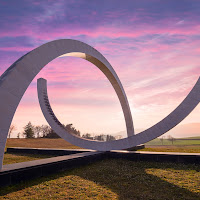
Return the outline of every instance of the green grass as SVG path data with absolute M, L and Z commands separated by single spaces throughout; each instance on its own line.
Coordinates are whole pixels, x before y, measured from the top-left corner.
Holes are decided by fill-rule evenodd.
M 200 200 L 200 189 L 199 185 L 200 175 L 200 166 L 168 163 L 142 162 L 137 162 L 118 159 L 110 159 L 101 161 L 68 171 L 53 175 L 54 176 L 45 177 L 17 185 L 6 187 L 0 189 L 0 199 L 60 199 L 58 200 L 67 199 L 84 199 L 82 200 L 91 199 L 118 199 L 122 200 L 135 199 L 144 199 L 165 200 L 169 199 L 180 200 Z
M 181 139 L 199 139 L 200 141 L 200 136 L 195 136 L 197 137 L 192 137 L 180 138 Z
M 200 145 L 187 145 L 189 146 L 181 145 L 174 146 L 170 145 L 151 145 L 153 146 L 149 145 L 145 145 L 145 148 L 137 151 L 144 151 L 161 152 L 173 152 L 190 153 L 200 153 Z
M 200 140 L 175 140 L 174 142 L 173 140 L 173 145 L 200 145 Z M 145 145 L 167 145 L 172 145 L 172 142 L 166 139 L 163 140 L 163 144 L 162 143 L 162 141 L 158 138 L 155 139 L 151 141 L 146 143 Z M 194 138 L 193 139 L 199 139 L 196 137 Z M 191 139 L 193 138 L 189 138 Z
M 190 139 L 199 139 L 199 137 L 191 137 L 186 140 L 174 140 L 172 145 L 172 141 L 170 141 L 166 139 L 163 140 L 163 145 L 162 142 L 159 138 L 157 138 L 145 144 L 145 149 L 140 150 L 142 151 L 146 151 L 159 152 L 175 152 L 192 153 L 200 153 L 200 140 L 189 140 Z M 186 139 L 185 137 L 184 139 Z
M 3 164 L 6 165 L 6 164 L 10 164 L 24 162 L 28 161 L 41 159 L 46 158 L 53 157 L 48 155 L 28 154 L 17 154 L 5 153 L 4 156 Z

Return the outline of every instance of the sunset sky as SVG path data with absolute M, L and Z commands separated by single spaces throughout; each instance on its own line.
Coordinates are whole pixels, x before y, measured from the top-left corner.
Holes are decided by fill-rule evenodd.
M 178 106 L 195 84 L 200 74 L 200 0 L 194 0 L 123 0 L 63 0 L 53 1 L 31 0 L 27 1 L 17 0 L 0 0 L 0 70 L 1 74 L 14 62 L 20 57 L 37 47 L 47 42 L 58 39 L 76 39 L 91 45 L 104 55 L 113 67 L 122 82 L 128 98 L 136 131 L 143 130 L 155 124 L 167 115 Z M 67 124 L 71 123 L 83 133 L 115 133 L 126 130 L 125 123 L 121 107 L 113 88 L 100 70 L 90 63 L 79 58 L 63 57 L 50 62 L 38 75 L 29 86 L 17 110 L 12 123 L 17 127 L 16 133 L 21 132 L 24 126 L 30 121 L 35 125 L 47 124 L 41 112 L 37 98 L 36 79 L 42 77 L 48 80 L 48 89 L 50 102 L 55 113 L 61 122 Z M 200 123 L 200 105 L 178 126 L 186 124 Z M 195 131 L 200 133 L 200 128 Z M 192 136 L 189 132 L 187 136 Z

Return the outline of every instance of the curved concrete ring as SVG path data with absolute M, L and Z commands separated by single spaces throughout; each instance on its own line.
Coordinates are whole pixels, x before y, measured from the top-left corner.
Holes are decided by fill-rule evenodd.
M 150 128 L 138 134 L 123 139 L 112 141 L 104 142 L 91 140 L 87 140 L 71 134 L 67 132 L 54 114 L 52 110 L 48 99 L 47 88 L 47 80 L 40 78 L 42 79 L 38 79 L 37 85 L 38 89 L 38 95 L 40 106 L 44 116 L 49 124 L 57 134 L 67 141 L 73 144 L 84 148 L 102 151 L 116 150 L 123 149 L 127 149 L 138 145 L 143 144 L 165 133 L 174 127 L 184 119 L 198 104 L 200 100 L 200 77 L 197 82 L 191 91 L 179 106 L 165 118 Z
M 10 125 L 13 118 L 15 112 L 21 99 L 29 85 L 34 78 L 41 70 L 44 66 L 54 59 L 62 55 L 66 54 L 70 56 L 80 57 L 87 60 L 92 63 L 100 69 L 105 75 L 109 80 L 116 92 L 121 104 L 125 119 L 128 137 L 134 134 L 134 131 L 132 117 L 130 109 L 126 95 L 122 85 L 117 75 L 114 70 L 110 64 L 102 54 L 92 47 L 82 42 L 76 40 L 66 39 L 61 39 L 59 40 L 51 41 L 31 51 L 19 59 L 14 63 L 4 72 L 0 78 L 0 98 L 1 96 L 0 111 L 2 117 L 0 121 L 0 168 L 1 168 L 3 159 L 4 151 L 5 146 Z

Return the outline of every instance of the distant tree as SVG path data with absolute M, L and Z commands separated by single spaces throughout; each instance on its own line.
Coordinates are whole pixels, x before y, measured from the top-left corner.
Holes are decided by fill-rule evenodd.
M 19 133 L 21 132 L 18 132 L 17 137 L 19 139 L 21 134 Z
M 168 137 L 168 140 L 172 142 L 172 146 L 174 144 L 175 138 L 173 138 L 170 134 Z
M 41 130 L 42 132 L 42 127 L 38 125 L 36 126 L 34 126 L 34 132 L 37 138 L 41 137 L 40 136 Z
M 106 140 L 106 136 L 102 134 L 100 135 L 96 135 L 94 138 L 95 140 L 104 141 Z
M 12 124 L 9 129 L 8 136 L 8 138 L 10 138 L 13 131 L 17 129 L 16 128 L 15 125 Z
M 164 139 L 164 136 L 160 138 L 160 140 L 163 146 Z
M 42 137 L 47 138 L 60 138 L 60 137 L 50 126 L 46 125 L 42 125 L 39 129 L 38 127 L 38 132 L 39 130 L 42 134 Z M 80 136 L 80 131 L 78 130 L 74 127 L 73 128 L 73 124 L 66 124 L 68 125 L 63 125 L 64 128 L 68 133 L 73 134 L 79 136 Z
M 106 137 L 106 141 L 109 141 L 116 140 L 114 136 L 110 135 L 107 135 Z
M 97 134 L 94 138 L 94 140 L 105 141 L 109 141 L 116 140 L 116 138 L 114 136 L 110 135 L 106 134 L 108 135 L 102 134 L 98 135 Z
M 92 134 L 87 133 L 82 135 L 83 138 L 93 140 L 94 138 L 90 135 Z
M 33 126 L 29 120 L 28 124 L 24 127 L 24 132 L 23 133 L 26 139 L 27 138 L 34 138 L 34 135 Z
M 41 128 L 42 137 L 46 137 L 50 131 L 52 129 L 47 125 L 42 125 Z
M 66 124 L 68 125 L 63 125 L 66 131 L 70 133 L 75 135 L 80 136 L 80 132 L 78 129 L 77 131 L 75 127 L 73 127 L 73 124 Z
M 114 136 L 110 135 L 100 134 L 101 135 L 96 135 L 93 137 L 92 138 L 91 134 L 87 133 L 85 134 L 83 134 L 82 137 L 87 139 L 94 140 L 103 141 L 107 141 L 116 140 L 116 138 Z
M 57 132 L 53 132 L 55 131 L 51 128 L 50 127 L 48 134 L 44 137 L 47 138 L 60 138 L 60 136 L 55 133 Z

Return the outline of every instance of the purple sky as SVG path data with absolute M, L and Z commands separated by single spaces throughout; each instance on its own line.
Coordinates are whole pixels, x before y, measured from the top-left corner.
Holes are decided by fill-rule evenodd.
M 64 38 L 76 39 L 85 42 L 100 51 L 108 60 L 116 71 L 125 89 L 130 105 L 136 130 L 150 127 L 167 115 L 183 100 L 198 79 L 200 70 L 200 0 L 183 0 L 179 1 L 171 0 L 160 1 L 156 0 L 100 0 L 85 1 L 73 0 L 44 1 L 0 0 L 0 70 L 1 74 L 17 59 L 29 51 L 49 41 Z M 17 127 L 17 132 L 22 131 L 22 127 L 29 121 L 36 125 L 47 123 L 40 110 L 37 98 L 36 82 L 37 78 L 42 77 L 48 80 L 49 97 L 54 111 L 62 123 L 71 123 L 83 133 L 115 133 L 126 129 L 123 114 L 117 97 L 111 85 L 101 72 L 97 68 L 87 61 L 77 58 L 64 57 L 55 59 L 44 68 L 33 81 L 25 94 L 15 115 L 13 122 Z M 180 124 L 199 123 L 199 105 L 194 112 Z

